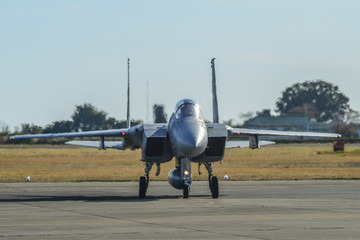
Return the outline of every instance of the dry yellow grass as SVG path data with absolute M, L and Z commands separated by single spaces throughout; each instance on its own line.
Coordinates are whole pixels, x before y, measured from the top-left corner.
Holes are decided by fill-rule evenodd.
M 95 149 L 81 148 L 59 149 L 33 149 L 0 149 L 0 182 L 24 182 L 27 176 L 31 176 L 31 180 L 36 182 L 59 181 L 117 181 L 138 180 L 139 176 L 144 174 L 144 163 L 140 161 L 142 151 L 123 151 L 113 150 L 99 151 Z M 222 163 L 214 163 L 214 174 L 221 177 L 227 174 L 231 180 L 263 180 L 286 179 L 360 179 L 360 150 L 354 147 L 348 147 L 344 153 L 333 154 L 331 146 L 327 148 L 321 147 L 303 147 L 265 148 L 257 150 L 245 149 L 228 149 Z M 155 178 L 155 166 L 151 173 L 151 180 L 167 180 L 167 174 L 174 166 L 174 161 L 161 165 L 161 175 Z M 207 180 L 207 171 L 202 167 L 203 176 L 197 176 L 197 164 L 192 164 L 193 180 Z
M 230 176 L 232 180 L 277 180 L 300 179 L 360 179 L 360 149 L 348 147 L 344 153 L 333 153 L 330 145 L 329 148 L 323 147 L 297 147 L 275 148 L 266 148 L 258 150 L 244 149 L 232 149 L 228 150 L 223 161 L 224 168 L 220 168 L 218 172 L 220 176 L 226 174 Z

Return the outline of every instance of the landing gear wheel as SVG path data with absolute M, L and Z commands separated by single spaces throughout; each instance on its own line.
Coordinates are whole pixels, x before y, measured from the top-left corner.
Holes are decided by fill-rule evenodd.
M 185 185 L 184 184 L 183 191 L 183 198 L 186 199 L 189 197 L 189 186 Z
M 210 183 L 211 187 L 212 198 L 218 198 L 219 194 L 218 180 L 216 176 L 213 176 L 211 179 Z
M 139 198 L 144 198 L 146 197 L 147 183 L 146 178 L 143 176 L 141 176 L 139 180 Z

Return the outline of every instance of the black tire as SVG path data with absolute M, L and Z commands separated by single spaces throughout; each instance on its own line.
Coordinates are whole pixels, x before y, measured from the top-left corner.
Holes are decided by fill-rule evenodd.
M 219 194 L 218 180 L 216 176 L 213 176 L 211 179 L 211 186 L 212 198 L 218 198 Z
M 143 176 L 141 176 L 139 180 L 139 198 L 145 198 L 146 196 L 147 185 L 146 178 Z
M 183 198 L 186 199 L 189 197 L 189 186 L 185 185 L 184 184 L 183 191 Z

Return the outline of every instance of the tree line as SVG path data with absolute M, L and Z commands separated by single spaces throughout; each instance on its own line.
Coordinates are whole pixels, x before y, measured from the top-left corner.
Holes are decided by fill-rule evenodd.
M 107 113 L 103 111 L 98 109 L 90 103 L 84 103 L 83 105 L 79 105 L 75 106 L 75 110 L 71 117 L 71 120 L 66 120 L 56 121 L 43 127 L 34 124 L 26 123 L 21 124 L 20 129 L 15 131 L 14 133 L 10 133 L 9 127 L 4 123 L 0 122 L 0 143 L 8 142 L 8 135 L 13 134 L 35 134 L 50 133 L 75 132 L 101 130 L 125 128 L 126 126 L 126 120 L 118 120 L 112 117 L 109 117 Z M 167 123 L 167 116 L 165 112 L 165 107 L 161 104 L 154 104 L 153 109 L 153 115 L 155 123 Z M 131 119 L 131 127 L 142 123 L 144 121 L 140 120 Z M 43 141 L 48 142 L 47 139 Z
M 126 120 L 118 120 L 112 117 L 109 117 L 107 113 L 101 110 L 98 110 L 96 107 L 89 103 L 84 103 L 83 105 L 79 105 L 75 106 L 75 110 L 71 117 L 71 120 L 54 121 L 53 123 L 47 125 L 43 128 L 39 126 L 33 124 L 25 123 L 21 124 L 20 134 L 29 134 L 50 133 L 73 132 L 89 131 L 98 130 L 103 130 L 119 128 L 126 128 Z M 143 120 L 132 120 L 131 123 L 133 125 L 141 124 Z
M 360 121 L 360 113 L 351 108 L 349 104 L 349 99 L 345 94 L 340 91 L 339 87 L 323 80 L 317 80 L 307 81 L 300 83 L 296 83 L 291 86 L 286 88 L 281 94 L 276 103 L 275 115 L 271 114 L 271 109 L 266 109 L 256 112 L 255 117 L 272 117 L 288 115 L 306 116 L 310 119 L 315 119 L 319 122 L 333 121 L 333 130 L 347 137 L 357 137 L 357 129 L 355 124 Z M 75 110 L 71 117 L 71 120 L 56 121 L 43 127 L 32 124 L 26 123 L 21 124 L 21 130 L 14 132 L 17 134 L 31 134 L 48 133 L 71 132 L 126 128 L 126 120 L 119 120 L 108 116 L 106 112 L 99 110 L 94 106 L 89 103 L 75 106 Z M 153 113 L 154 123 L 167 123 L 167 115 L 163 104 L 153 104 Z M 1 136 L 10 134 L 9 127 L 1 122 L 0 123 Z M 231 126 L 242 127 L 234 122 L 233 118 L 223 122 Z M 142 123 L 142 120 L 131 120 L 131 125 L 134 126 Z M 248 121 L 254 117 L 253 113 L 248 113 L 244 115 Z
M 271 115 L 271 109 L 264 109 L 261 111 L 256 112 L 256 117 L 296 116 L 305 116 L 309 119 L 314 119 L 318 122 L 325 122 L 329 121 L 333 123 L 333 130 L 336 132 L 341 134 L 346 137 L 358 137 L 356 124 L 360 121 L 360 113 L 351 108 L 349 104 L 349 99 L 345 94 L 341 92 L 338 86 L 320 79 L 310 81 L 306 81 L 301 83 L 296 83 L 286 88 L 276 102 L 275 115 Z

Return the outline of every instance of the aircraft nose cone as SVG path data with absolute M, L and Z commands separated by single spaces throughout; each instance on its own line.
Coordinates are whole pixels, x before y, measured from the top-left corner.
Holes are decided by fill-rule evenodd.
M 194 157 L 199 155 L 203 152 L 205 151 L 207 144 L 207 135 L 206 131 L 203 127 L 199 127 L 197 128 L 192 128 L 185 130 L 182 131 L 179 137 L 178 148 L 179 150 L 184 156 L 189 157 Z

